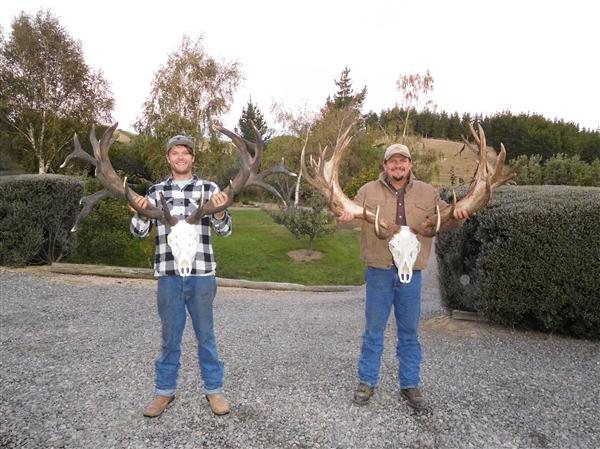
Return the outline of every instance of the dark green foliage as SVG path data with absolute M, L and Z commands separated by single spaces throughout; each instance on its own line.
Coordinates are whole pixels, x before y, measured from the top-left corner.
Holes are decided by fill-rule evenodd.
M 365 184 L 369 182 L 377 179 L 379 175 L 382 170 L 380 167 L 374 167 L 361 171 L 359 175 L 353 178 L 344 186 L 343 190 L 347 197 L 353 199 L 358 192 L 359 189 Z
M 411 111 L 411 123 L 414 127 L 413 132 L 423 137 L 456 140 L 460 140 L 460 135 L 469 136 L 468 123 L 477 121 L 482 125 L 485 131 L 488 145 L 498 149 L 501 142 L 505 145 L 510 159 L 523 155 L 540 155 L 545 161 L 560 152 L 568 157 L 579 156 L 582 162 L 591 163 L 596 159 L 600 159 L 600 130 L 580 129 L 579 125 L 561 120 L 550 120 L 538 115 L 521 114 L 515 115 L 509 112 L 504 112 L 488 117 L 464 115 L 460 120 L 457 113 L 449 114 L 445 111 L 435 112 L 426 109 L 422 111 Z M 379 114 L 370 113 L 364 117 L 369 130 L 383 129 L 396 141 L 402 134 L 402 124 L 407 111 L 397 107 L 379 112 Z
M 129 230 L 132 213 L 123 201 L 109 199 L 98 203 L 76 233 L 78 245 L 76 250 L 68 262 L 151 268 L 153 264 L 153 254 L 154 246 L 152 238 L 144 239 L 135 239 Z
M 354 93 L 352 85 L 352 81 L 350 75 L 350 69 L 346 66 L 342 72 L 339 80 L 333 80 L 338 88 L 338 90 L 332 99 L 328 96 L 326 103 L 326 107 L 331 110 L 342 110 L 348 108 L 352 108 L 360 111 L 364 102 L 367 92 L 366 85 L 360 92 Z
M 600 159 L 596 159 L 590 164 L 582 161 L 578 155 L 569 157 L 559 152 L 543 163 L 541 155 L 532 155 L 530 156 L 522 155 L 513 160 L 511 165 L 517 168 L 517 179 L 519 185 L 562 185 L 593 186 L 600 187 Z
M 440 284 L 443 301 L 447 308 L 477 311 L 493 322 L 594 339 L 600 338 L 600 205 L 600 188 L 554 186 L 503 187 L 494 192 L 494 197 L 487 207 L 468 220 L 462 229 L 440 234 L 437 239 L 436 250 L 439 263 Z
M 0 178 L 0 265 L 21 265 L 47 263 L 59 260 L 74 249 L 75 240 L 70 230 L 79 211 L 79 201 L 83 194 L 83 183 L 73 178 L 60 175 L 19 175 Z
M 241 116 L 236 127 L 235 132 L 237 133 L 247 140 L 252 142 L 256 142 L 256 136 L 252 123 L 262 134 L 262 141 L 267 142 L 273 133 L 267 130 L 267 124 L 261 111 L 258 106 L 252 103 L 251 98 L 243 109 Z

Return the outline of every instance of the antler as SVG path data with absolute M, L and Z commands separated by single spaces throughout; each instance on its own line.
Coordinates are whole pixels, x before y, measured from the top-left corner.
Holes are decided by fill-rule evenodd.
M 197 224 L 203 216 L 217 213 L 226 209 L 232 204 L 235 194 L 239 193 L 245 186 L 249 185 L 249 178 L 257 173 L 261 164 L 264 145 L 260 132 L 252 122 L 256 138 L 256 143 L 247 140 L 233 132 L 225 128 L 218 125 L 213 125 L 213 129 L 222 133 L 229 137 L 237 148 L 240 155 L 240 170 L 234 179 L 224 190 L 228 197 L 227 201 L 221 206 L 215 207 L 210 200 L 204 204 L 202 198 L 197 209 L 193 214 L 186 218 L 186 221 L 191 224 Z
M 74 135 L 74 151 L 69 154 L 61 166 L 63 169 L 73 158 L 78 158 L 96 166 L 95 176 L 105 189 L 83 198 L 81 202 L 85 204 L 77 218 L 71 232 L 76 231 L 78 226 L 87 216 L 98 201 L 108 198 L 124 198 L 137 212 L 150 218 L 154 218 L 172 226 L 178 222 L 177 217 L 172 217 L 162 194 L 160 195 L 161 207 L 150 205 L 144 208 L 140 205 L 142 197 L 130 188 L 127 184 L 127 177 L 122 181 L 114 169 L 108 156 L 108 151 L 113 141 L 112 136 L 119 123 L 115 123 L 106 130 L 100 140 L 96 138 L 94 126 L 90 133 L 90 139 L 94 152 L 94 158 L 81 148 L 77 134 Z M 214 125 L 215 129 L 230 137 L 240 152 L 241 166 L 240 170 L 234 179 L 224 191 L 228 194 L 228 202 L 216 208 L 209 199 L 205 204 L 203 195 L 198 209 L 190 216 L 185 219 L 188 223 L 197 224 L 203 216 L 219 212 L 230 206 L 233 201 L 234 195 L 244 188 L 251 173 L 256 173 L 262 160 L 263 141 L 256 127 L 257 143 L 255 144 L 240 137 L 236 134 L 224 128 Z M 254 157 L 249 154 L 248 147 L 254 148 Z
M 479 123 L 477 133 L 470 123 L 469 125 L 470 131 L 479 148 L 478 152 L 479 158 L 477 169 L 475 173 L 466 196 L 457 202 L 455 193 L 453 191 L 453 202 L 452 207 L 446 209 L 440 215 L 439 207 L 435 216 L 430 217 L 424 222 L 423 222 L 418 230 L 423 235 L 433 236 L 447 222 L 453 218 L 454 210 L 461 211 L 465 211 L 472 215 L 483 207 L 489 202 L 492 193 L 495 188 L 506 183 L 517 175 L 514 169 L 505 176 L 503 172 L 506 155 L 506 151 L 504 145 L 500 143 L 500 152 L 496 160 L 495 166 L 491 171 L 487 163 L 486 151 L 487 152 L 485 133 L 483 129 Z M 463 137 L 466 144 L 471 148 L 471 144 Z
M 65 159 L 59 168 L 64 168 L 73 159 L 77 158 L 95 166 L 95 176 L 102 185 L 104 189 L 83 198 L 80 203 L 84 205 L 77 218 L 70 232 L 75 232 L 80 224 L 87 216 L 98 201 L 109 198 L 126 198 L 124 185 L 114 170 L 108 156 L 108 151 L 112 143 L 113 134 L 119 123 L 115 123 L 106 130 L 98 142 L 95 131 L 95 126 L 92 127 L 89 138 L 93 148 L 94 158 L 82 149 L 76 132 L 74 135 L 74 150 Z M 141 196 L 132 191 L 132 201 L 137 201 Z
M 352 138 L 349 133 L 353 125 L 352 123 L 345 131 L 338 135 L 335 148 L 330 159 L 325 161 L 327 147 L 320 151 L 320 156 L 317 162 L 310 156 L 310 162 L 314 175 L 310 175 L 305 162 L 305 156 L 306 142 L 301 153 L 301 169 L 307 181 L 328 199 L 330 208 L 336 216 L 340 216 L 344 211 L 350 213 L 354 218 L 364 220 L 375 225 L 375 230 L 379 238 L 384 239 L 398 231 L 399 227 L 394 223 L 389 223 L 379 218 L 379 207 L 374 212 L 367 210 L 365 205 L 361 207 L 348 198 L 339 185 L 339 164 Z

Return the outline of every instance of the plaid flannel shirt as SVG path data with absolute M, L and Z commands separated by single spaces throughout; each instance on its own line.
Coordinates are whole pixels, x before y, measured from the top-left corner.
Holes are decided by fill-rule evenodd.
M 162 192 L 169 206 L 172 216 L 177 217 L 182 220 L 196 210 L 203 190 L 205 202 L 215 194 L 219 192 L 219 187 L 213 182 L 200 180 L 195 174 L 191 180 L 182 190 L 170 177 L 158 184 L 151 186 L 147 193 L 146 197 L 152 205 L 160 207 L 160 200 L 159 193 Z M 196 227 L 199 234 L 199 243 L 192 269 L 191 275 L 207 275 L 214 274 L 216 267 L 216 262 L 211 240 L 211 226 L 219 236 L 229 236 L 232 231 L 232 222 L 230 214 L 226 211 L 223 219 L 219 220 L 211 216 L 204 216 Z M 134 236 L 142 238 L 148 235 L 152 227 L 156 225 L 154 276 L 178 275 L 174 259 L 167 241 L 167 236 L 170 231 L 165 225 L 154 219 L 144 221 L 136 213 L 131 220 L 130 230 Z

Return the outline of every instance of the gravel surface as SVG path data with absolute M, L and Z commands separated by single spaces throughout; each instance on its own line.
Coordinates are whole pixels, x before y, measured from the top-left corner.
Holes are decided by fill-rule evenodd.
M 155 282 L 8 270 L 0 268 L 0 448 L 400 448 L 600 448 L 600 344 L 592 342 L 509 330 L 478 323 L 452 321 L 442 314 L 432 272 L 425 277 L 422 330 L 424 391 L 433 407 L 429 413 L 414 414 L 399 397 L 393 319 L 387 330 L 380 385 L 371 403 L 360 408 L 351 402 L 362 329 L 364 288 L 339 293 L 283 292 L 219 288 L 215 307 L 219 348 L 226 365 L 226 393 L 232 404 L 232 412 L 226 417 L 214 417 L 201 393 L 193 336 L 188 325 L 184 336 L 182 362 L 177 398 L 161 418 L 143 418 L 140 410 L 152 398 L 154 362 L 159 350 L 159 323 L 154 304 Z

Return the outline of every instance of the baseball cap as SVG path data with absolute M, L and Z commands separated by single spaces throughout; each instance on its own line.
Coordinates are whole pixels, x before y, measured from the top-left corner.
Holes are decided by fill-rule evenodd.
M 389 146 L 387 148 L 384 155 L 384 162 L 393 156 L 399 154 L 411 159 L 409 148 L 405 145 L 396 143 Z
M 168 140 L 168 141 L 166 145 L 166 150 L 167 152 L 174 146 L 178 145 L 182 145 L 187 147 L 194 151 L 194 144 L 193 140 L 189 137 L 184 135 L 177 135 L 172 137 Z

